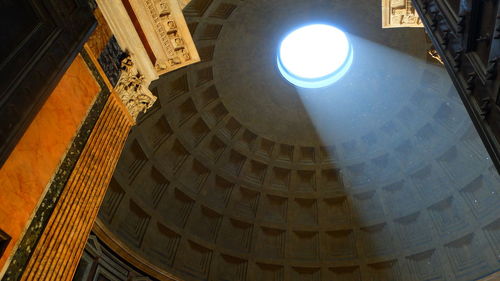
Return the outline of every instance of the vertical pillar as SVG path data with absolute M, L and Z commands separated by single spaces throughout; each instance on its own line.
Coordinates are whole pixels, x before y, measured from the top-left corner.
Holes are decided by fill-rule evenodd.
M 131 55 L 122 61 L 122 72 L 118 82 L 108 99 L 94 128 L 67 182 L 43 231 L 21 276 L 21 280 L 71 280 L 76 269 L 89 234 L 92 228 L 121 152 L 130 129 L 135 123 L 137 116 L 152 106 L 156 99 L 148 89 L 149 84 L 163 74 L 199 61 L 201 61 L 182 13 L 181 6 L 177 0 L 97 0 L 100 9 L 120 47 Z M 190 0 L 182 0 L 182 5 L 187 4 Z
M 21 280 L 70 280 L 75 270 L 94 221 L 117 162 L 132 123 L 116 95 L 111 95 L 108 100 L 99 119 L 65 188 L 31 258 Z
M 71 175 L 41 237 L 20 280 L 71 280 L 76 269 L 84 248 L 117 163 L 130 129 L 134 125 L 136 116 L 150 108 L 156 99 L 144 85 L 144 78 L 137 70 L 129 56 L 122 63 L 122 73 L 117 85 L 110 95 Z

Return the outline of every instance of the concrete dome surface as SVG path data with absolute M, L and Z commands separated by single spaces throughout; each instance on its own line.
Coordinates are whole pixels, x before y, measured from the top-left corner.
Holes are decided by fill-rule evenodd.
M 99 215 L 103 223 L 133 251 L 156 266 L 184 280 L 474 280 L 500 269 L 500 179 L 444 68 L 427 57 L 428 42 L 423 29 L 381 29 L 380 0 L 347 1 L 335 0 L 194 0 L 183 10 L 203 61 L 162 77 L 151 86 L 158 99 L 154 107 L 140 119 L 130 135 Z M 283 80 L 276 65 L 276 51 L 282 38 L 297 26 L 317 22 L 332 24 L 347 33 L 356 52 L 350 71 L 335 84 L 321 89 L 300 89 Z

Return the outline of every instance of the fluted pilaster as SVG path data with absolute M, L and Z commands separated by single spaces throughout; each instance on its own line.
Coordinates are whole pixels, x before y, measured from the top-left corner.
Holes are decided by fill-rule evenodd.
M 85 245 L 86 241 L 97 215 L 99 208 L 118 160 L 128 133 L 133 122 L 118 96 L 113 93 L 109 98 L 72 173 L 52 215 L 26 268 L 21 280 L 71 280 Z

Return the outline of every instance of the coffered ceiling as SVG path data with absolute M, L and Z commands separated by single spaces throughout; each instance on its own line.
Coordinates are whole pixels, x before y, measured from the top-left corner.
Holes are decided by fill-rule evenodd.
M 499 269 L 500 244 L 500 179 L 444 69 L 427 56 L 428 43 L 423 29 L 381 29 L 380 1 L 294 0 L 194 0 L 183 10 L 203 61 L 161 77 L 151 88 L 160 99 L 132 131 L 100 212 L 100 219 L 127 246 L 153 264 L 185 280 L 361 280 L 472 280 Z M 309 22 L 327 22 L 342 28 L 352 40 L 355 57 L 351 70 L 342 80 L 330 87 L 317 90 L 295 88 L 281 77 L 275 64 L 278 41 L 293 28 Z

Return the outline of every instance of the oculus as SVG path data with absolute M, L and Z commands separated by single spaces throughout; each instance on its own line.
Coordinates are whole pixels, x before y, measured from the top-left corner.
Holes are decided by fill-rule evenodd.
M 321 88 L 333 84 L 344 76 L 351 66 L 353 59 L 353 49 L 345 33 L 339 29 L 333 26 L 324 24 L 312 24 L 298 28 L 291 32 L 284 38 L 279 47 L 277 58 L 278 67 L 283 77 L 296 86 L 306 88 Z

